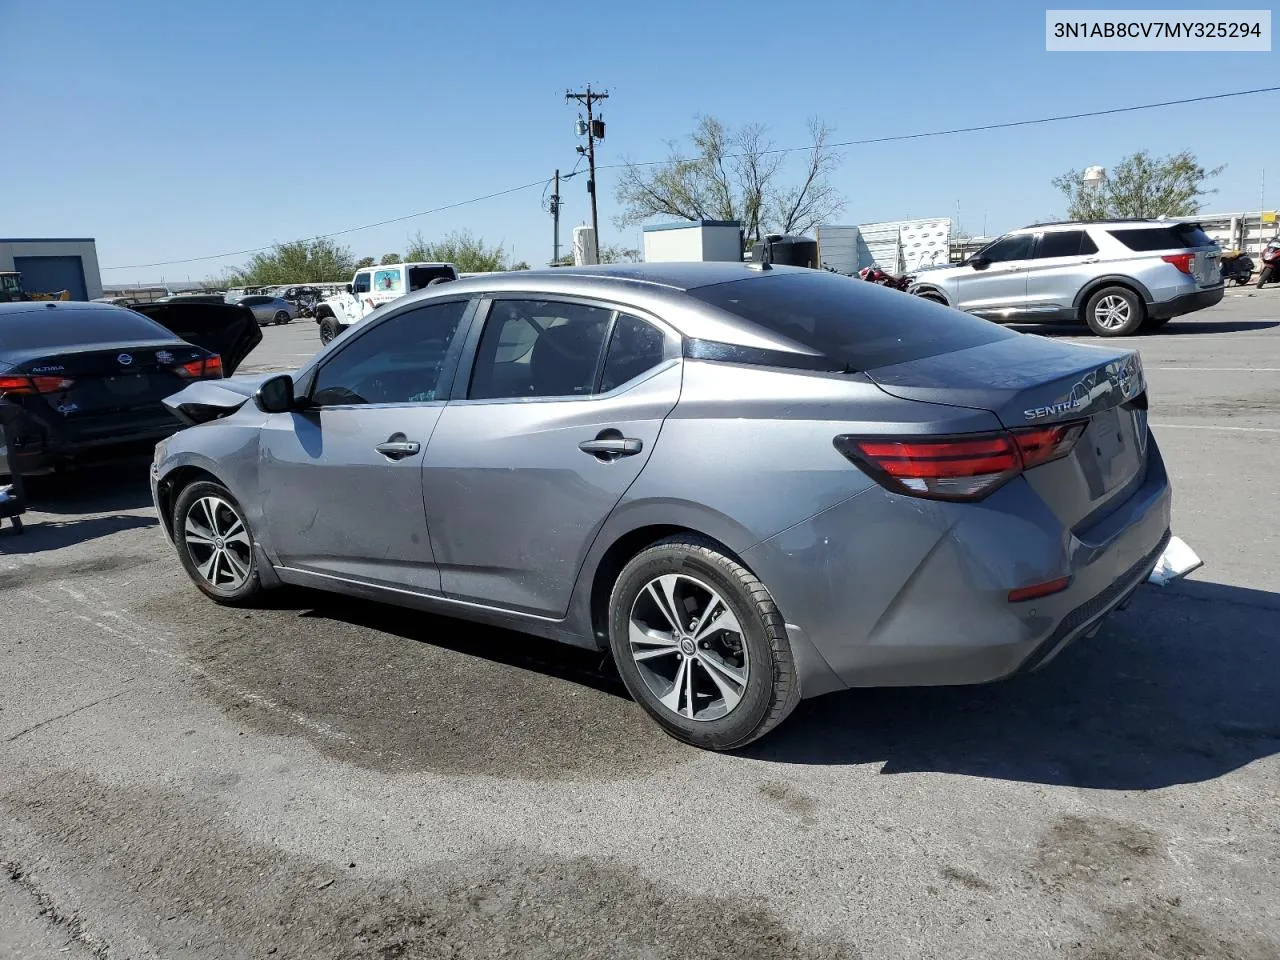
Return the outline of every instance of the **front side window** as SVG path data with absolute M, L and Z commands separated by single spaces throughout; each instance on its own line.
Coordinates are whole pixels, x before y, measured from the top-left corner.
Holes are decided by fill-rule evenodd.
M 467 305 L 466 301 L 431 304 L 401 313 L 354 336 L 348 345 L 325 363 L 318 372 L 311 395 L 312 403 L 319 406 L 420 403 L 443 398 L 445 360 Z
M 978 257 L 993 262 L 1020 260 L 1030 258 L 1033 244 L 1033 234 L 1015 234 L 1001 238 L 979 252 Z
M 361 272 L 355 276 L 352 287 L 353 293 L 358 294 L 370 292 L 370 274 L 366 272 Z
M 593 392 L 601 357 L 614 312 L 606 308 L 564 302 L 529 300 L 496 300 L 491 307 L 477 351 L 468 397 L 474 399 L 589 396 Z

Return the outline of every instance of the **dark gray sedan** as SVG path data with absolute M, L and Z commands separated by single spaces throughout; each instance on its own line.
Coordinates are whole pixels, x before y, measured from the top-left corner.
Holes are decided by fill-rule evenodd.
M 633 697 L 668 733 L 698 746 L 730 750 L 760 737 L 786 717 L 800 699 L 847 687 L 982 683 L 1043 666 L 1073 639 L 1090 634 L 1145 581 L 1170 538 L 1170 487 L 1161 455 L 1148 429 L 1146 382 L 1136 353 L 1027 336 L 937 304 L 823 271 L 737 264 L 659 264 L 557 269 L 464 279 L 404 297 L 373 312 L 294 374 L 193 384 L 166 402 L 194 426 L 157 446 L 152 478 L 156 506 L 184 568 L 200 589 L 220 604 L 250 604 L 276 584 L 301 584 L 507 626 L 609 653 Z

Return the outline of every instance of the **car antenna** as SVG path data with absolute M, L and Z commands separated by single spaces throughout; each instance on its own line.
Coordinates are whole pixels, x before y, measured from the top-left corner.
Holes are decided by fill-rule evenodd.
M 754 259 L 750 266 L 754 269 L 763 271 L 772 269 L 772 235 L 767 234 L 762 238 L 761 249 L 761 256 L 758 264 Z

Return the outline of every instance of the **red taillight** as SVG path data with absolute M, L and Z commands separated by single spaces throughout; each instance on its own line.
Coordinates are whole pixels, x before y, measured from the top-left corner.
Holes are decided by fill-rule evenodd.
M 893 438 L 838 436 L 834 442 L 837 449 L 888 489 L 911 496 L 945 500 L 973 500 L 982 498 L 1025 470 L 1061 457 L 1068 453 L 1085 429 L 1085 420 L 1048 427 L 1036 427 L 990 433 L 931 438 L 927 437 Z
M 14 376 L 0 376 L 0 395 L 11 394 L 31 394 L 35 393 L 46 394 L 56 393 L 67 390 L 73 385 L 74 381 L 67 378 L 55 376 Z
M 1021 456 L 1023 469 L 1027 469 L 1059 458 L 1068 454 L 1087 426 L 1087 421 L 1076 421 L 1070 423 L 1047 427 L 1020 428 L 1012 431 Z
M 1168 255 L 1160 257 L 1164 262 L 1172 264 L 1181 272 L 1188 275 L 1192 275 L 1192 268 L 1191 266 L 1195 256 L 1193 253 L 1182 253 L 1184 254 Z
M 191 379 L 220 378 L 224 375 L 220 354 L 212 354 L 205 358 L 191 361 L 173 368 L 175 373 L 182 377 Z

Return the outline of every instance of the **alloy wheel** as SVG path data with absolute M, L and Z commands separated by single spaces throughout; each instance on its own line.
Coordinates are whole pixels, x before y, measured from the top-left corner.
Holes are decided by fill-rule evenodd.
M 635 599 L 629 619 L 629 646 L 633 660 L 646 687 L 666 709 L 687 720 L 708 721 L 723 718 L 739 705 L 746 690 L 751 666 L 740 622 L 719 593 L 704 581 L 686 574 L 664 574 L 648 582 Z
M 1130 322 L 1132 306 L 1124 296 L 1112 294 L 1101 298 L 1095 308 L 1094 314 L 1097 322 L 1101 327 L 1110 330 L 1120 329 Z
M 216 496 L 206 496 L 193 501 L 183 521 L 183 535 L 185 544 L 198 574 L 209 585 L 220 590 L 237 590 L 248 580 L 252 561 L 252 545 L 245 523 L 234 507 L 226 500 Z

